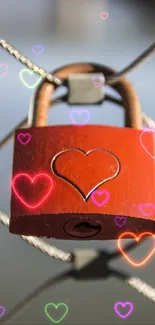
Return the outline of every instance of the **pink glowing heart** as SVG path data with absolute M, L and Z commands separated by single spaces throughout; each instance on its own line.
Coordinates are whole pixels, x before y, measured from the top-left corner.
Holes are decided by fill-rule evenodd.
M 149 216 L 153 214 L 151 213 L 153 213 L 155 209 L 155 205 L 150 203 L 151 204 L 142 204 L 140 205 L 140 209 L 141 213 L 145 216 Z
M 6 64 L 0 64 L 0 74 L 0 78 L 4 77 L 4 76 L 8 71 L 8 65 Z M 3 70 L 2 69 L 3 67 L 4 69 Z M 1 73 L 1 69 L 2 71 L 2 72 Z
M 117 302 L 116 304 L 115 302 L 114 309 L 114 310 L 119 317 L 125 319 L 132 313 L 133 309 L 133 303 L 129 302 Z M 122 314 L 124 308 L 124 311 L 127 306 L 127 311 L 124 315 L 124 313 Z M 122 312 L 119 311 L 120 307 L 122 308 Z
M 92 79 L 93 83 L 96 89 L 97 88 L 98 88 L 104 85 L 105 81 L 105 80 L 104 76 L 94 76 Z
M 29 143 L 31 139 L 31 135 L 28 133 L 19 133 L 18 135 L 18 139 L 21 144 L 25 145 Z
M 110 193 L 108 191 L 104 190 L 101 191 L 97 190 L 96 191 L 95 190 L 91 196 L 92 199 L 95 204 L 100 207 L 106 204 L 106 203 L 109 199 L 110 197 Z M 97 200 L 97 196 L 104 196 L 103 202 L 102 200 L 100 204 Z M 96 195 L 96 199 L 95 197 Z
M 2 317 L 6 310 L 4 306 L 0 306 L 0 319 Z
M 109 14 L 108 12 L 100 12 L 100 15 L 101 19 L 106 20 L 108 18 Z
M 133 210 L 137 214 L 141 213 L 143 216 L 148 217 L 146 216 L 151 216 L 152 214 L 155 210 L 155 205 L 151 203 L 146 203 L 148 204 L 132 204 Z

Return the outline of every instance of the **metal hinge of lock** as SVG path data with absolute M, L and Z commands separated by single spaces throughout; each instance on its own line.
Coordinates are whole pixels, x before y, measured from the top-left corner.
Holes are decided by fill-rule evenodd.
M 95 73 L 85 74 L 79 73 L 81 74 L 70 74 L 68 78 L 68 103 L 71 104 L 76 104 L 82 105 L 80 104 L 86 105 L 97 104 L 101 104 L 104 98 L 104 82 L 103 82 L 105 79 L 103 74 L 101 73 Z

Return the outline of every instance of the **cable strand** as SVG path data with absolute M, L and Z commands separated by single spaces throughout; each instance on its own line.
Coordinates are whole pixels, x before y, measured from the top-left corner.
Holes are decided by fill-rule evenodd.
M 55 246 L 51 245 L 48 244 L 44 242 L 36 237 L 28 236 L 20 236 L 21 238 L 25 240 L 31 245 L 38 249 L 42 252 L 47 254 L 52 257 L 54 257 L 57 259 L 67 262 L 72 262 L 73 260 L 73 254 L 71 253 L 66 252 L 56 248 Z M 4 225 L 8 227 L 9 225 L 9 218 L 5 213 L 0 210 L 0 222 Z
M 35 64 L 27 58 L 21 54 L 21 53 L 17 51 L 17 49 L 13 47 L 8 43 L 7 44 L 5 40 L 0 40 L 0 46 L 1 46 L 6 50 L 18 60 L 25 65 L 30 69 L 34 70 L 34 72 L 40 75 L 43 79 L 47 79 L 49 82 L 54 83 L 57 85 L 62 85 L 63 83 L 60 79 L 50 74 Z
M 111 85 L 118 82 L 125 74 L 131 71 L 135 68 L 137 67 L 147 58 L 155 51 L 155 42 L 150 46 L 140 55 L 125 68 L 119 72 L 113 75 L 106 77 L 106 84 Z
M 48 81 L 56 84 L 57 85 L 62 85 L 63 81 L 47 72 L 43 69 L 38 66 L 31 61 L 20 53 L 20 52 L 4 40 L 0 40 L 0 45 L 18 60 L 19 60 L 29 68 L 33 70 L 36 73 L 42 76 L 43 79 L 47 79 Z M 106 84 L 110 85 L 115 83 L 119 81 L 126 73 L 131 71 L 139 65 L 148 57 L 155 51 L 155 42 L 152 44 L 140 55 L 125 68 L 119 72 L 113 75 L 106 77 Z

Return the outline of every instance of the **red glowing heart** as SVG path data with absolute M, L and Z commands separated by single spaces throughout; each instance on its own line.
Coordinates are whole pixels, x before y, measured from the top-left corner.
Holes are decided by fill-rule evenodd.
M 27 207 L 32 209 L 36 208 L 42 204 L 49 195 L 53 187 L 53 182 L 50 176 L 46 174 L 42 173 L 35 175 L 35 177 L 31 177 L 31 176 L 25 173 L 19 173 L 13 178 L 12 182 L 12 186 L 13 190 L 20 201 Z M 30 204 L 25 196 L 26 193 L 30 197 L 31 193 L 33 198 L 35 194 L 35 204 Z M 40 180 L 40 185 L 39 183 Z

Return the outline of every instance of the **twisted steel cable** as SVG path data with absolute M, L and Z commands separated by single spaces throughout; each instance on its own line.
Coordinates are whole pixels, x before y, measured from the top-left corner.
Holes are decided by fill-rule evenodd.
M 30 236 L 19 236 L 23 239 L 26 240 L 29 244 L 33 246 L 42 252 L 47 254 L 52 257 L 54 257 L 57 259 L 67 262 L 72 262 L 73 260 L 73 254 L 69 253 L 66 252 L 56 248 L 55 246 L 51 245 L 48 244 L 44 242 L 36 237 Z M 5 213 L 0 210 L 0 222 L 4 225 L 8 227 L 9 225 L 9 218 Z

